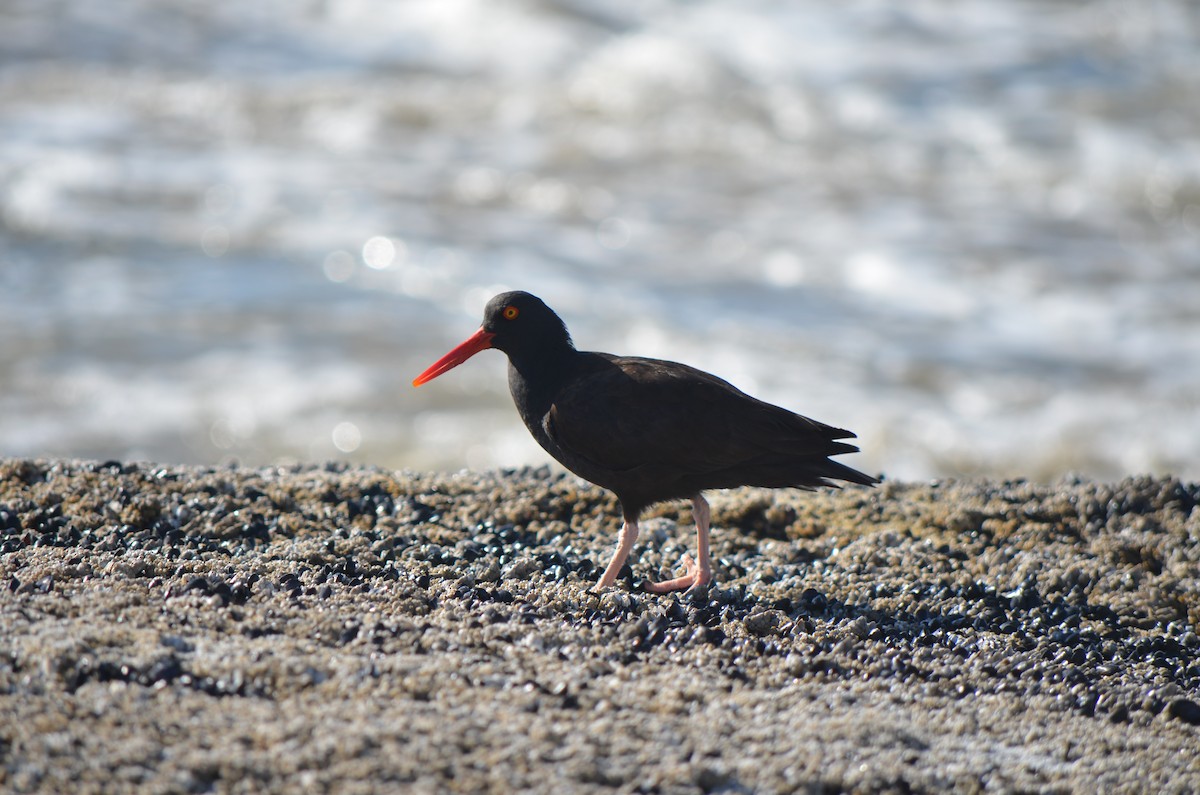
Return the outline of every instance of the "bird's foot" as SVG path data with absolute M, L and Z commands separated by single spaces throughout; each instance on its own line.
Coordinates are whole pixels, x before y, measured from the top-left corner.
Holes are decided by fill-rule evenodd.
M 605 571 L 601 577 L 589 591 L 592 595 L 600 595 L 608 591 L 611 587 L 615 585 L 617 580 L 617 572 L 610 568 Z
M 712 580 L 712 572 L 707 566 L 701 567 L 690 555 L 685 554 L 681 560 L 686 573 L 677 578 L 657 583 L 645 583 L 645 589 L 650 592 L 662 594 L 685 589 L 689 592 L 700 590 L 709 584 Z

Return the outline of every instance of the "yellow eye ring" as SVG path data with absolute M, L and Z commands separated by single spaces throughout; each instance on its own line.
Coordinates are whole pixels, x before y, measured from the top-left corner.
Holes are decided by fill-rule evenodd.
M 504 308 L 501 315 L 507 320 L 513 320 L 517 318 L 520 312 L 516 306 L 510 305 Z

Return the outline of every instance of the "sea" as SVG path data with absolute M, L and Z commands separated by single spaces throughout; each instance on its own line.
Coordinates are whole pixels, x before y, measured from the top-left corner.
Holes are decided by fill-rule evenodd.
M 537 293 L 565 319 L 579 348 L 678 360 L 715 373 L 755 396 L 856 433 L 862 451 L 843 462 L 898 481 L 956 477 L 1116 479 L 1141 472 L 1200 480 L 1200 4 L 1192 0 L 937 0 L 817 2 L 803 0 L 4 0 L 0 5 L 0 456 L 141 460 L 180 464 L 266 466 L 335 460 L 410 471 L 509 468 L 549 462 L 521 425 L 507 393 L 504 355 L 490 350 L 417 390 L 411 379 L 477 328 L 487 298 L 507 288 Z

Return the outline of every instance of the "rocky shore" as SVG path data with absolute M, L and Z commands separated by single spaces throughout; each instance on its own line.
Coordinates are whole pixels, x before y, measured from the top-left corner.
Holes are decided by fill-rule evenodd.
M 1200 785 L 1200 485 L 1144 477 L 1112 483 L 937 482 L 818 492 L 742 490 L 711 494 L 717 585 L 698 597 L 645 595 L 638 583 L 666 574 L 694 543 L 686 504 L 657 507 L 618 587 L 598 597 L 588 591 L 610 553 L 620 521 L 614 499 L 597 488 L 549 470 L 435 475 L 338 466 L 255 469 L 64 461 L 0 460 L 0 790 L 7 792 L 297 793 L 452 792 L 1197 792 Z

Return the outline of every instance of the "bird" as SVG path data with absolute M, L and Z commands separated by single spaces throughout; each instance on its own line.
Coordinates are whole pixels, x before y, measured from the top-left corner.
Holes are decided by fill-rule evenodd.
M 752 397 L 721 378 L 688 365 L 664 360 L 577 350 L 563 320 L 539 298 L 522 290 L 499 293 L 486 304 L 480 328 L 413 379 L 416 388 L 455 368 L 482 350 L 497 349 L 508 356 L 508 385 L 519 415 L 538 444 L 567 470 L 615 494 L 624 518 L 614 553 L 592 591 L 599 593 L 614 585 L 638 537 L 640 515 L 653 504 L 690 498 L 696 533 L 697 557 L 684 554 L 680 576 L 660 582 L 644 582 L 645 589 L 654 593 L 705 590 L 713 580 L 710 546 L 711 513 L 704 491 L 749 486 L 811 490 L 823 486 L 839 487 L 837 481 L 873 487 L 880 480 L 829 458 L 860 450 L 844 440 L 856 435 Z

